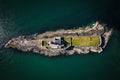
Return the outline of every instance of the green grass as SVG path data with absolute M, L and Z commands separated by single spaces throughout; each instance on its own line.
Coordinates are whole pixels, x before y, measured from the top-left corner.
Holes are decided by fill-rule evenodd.
M 95 46 L 93 47 L 99 46 L 101 42 L 100 41 L 100 37 L 98 36 L 81 36 L 79 37 L 72 37 L 72 46 L 83 46 L 87 47 L 88 46 Z M 71 37 L 64 37 L 64 39 L 65 43 L 64 43 L 66 48 L 70 46 L 71 46 Z M 44 46 L 48 47 L 48 45 L 46 41 L 43 41 L 42 45 L 43 43 L 43 47 Z
M 66 47 L 69 47 L 70 45 L 70 37 L 64 37 L 64 41 L 68 42 L 67 43 Z
M 43 41 L 43 46 L 48 46 L 48 45 L 46 41 Z
M 80 37 L 73 37 L 72 40 L 72 45 L 75 46 L 99 46 L 100 44 L 100 40 L 99 36 L 90 36 L 92 37 L 88 36 L 84 36 Z

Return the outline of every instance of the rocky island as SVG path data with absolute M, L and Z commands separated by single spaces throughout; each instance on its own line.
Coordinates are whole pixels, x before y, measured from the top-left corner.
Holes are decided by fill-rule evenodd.
M 97 22 L 93 24 L 92 29 L 90 26 L 86 26 L 85 28 L 72 29 L 68 30 L 60 30 L 52 32 L 53 31 L 46 32 L 42 34 L 35 34 L 27 36 L 20 36 L 16 38 L 13 38 L 5 44 L 5 48 L 15 48 L 17 49 L 25 52 L 30 51 L 40 54 L 43 54 L 47 56 L 57 56 L 62 54 L 71 55 L 75 53 L 80 54 L 88 54 L 90 52 L 101 53 L 106 46 L 109 40 L 112 33 L 112 29 L 108 30 L 108 32 L 105 28 L 105 25 L 100 24 L 98 21 Z

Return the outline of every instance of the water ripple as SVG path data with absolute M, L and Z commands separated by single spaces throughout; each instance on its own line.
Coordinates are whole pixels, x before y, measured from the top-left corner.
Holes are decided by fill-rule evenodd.
M 7 28 L 8 28 L 10 23 L 7 22 L 7 19 L 0 19 L 0 65 L 6 64 L 4 65 L 9 64 L 13 63 L 12 62 L 12 56 L 13 54 L 11 53 L 13 52 L 8 49 L 6 50 L 4 47 L 5 44 L 9 39 L 12 34 L 12 33 L 9 32 Z

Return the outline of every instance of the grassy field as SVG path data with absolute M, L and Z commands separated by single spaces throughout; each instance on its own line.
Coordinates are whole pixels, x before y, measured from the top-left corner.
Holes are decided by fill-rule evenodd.
M 42 44 L 42 46 L 47 46 L 48 45 L 46 41 L 43 41 Z
M 95 47 L 100 45 L 101 41 L 100 42 L 100 37 L 98 36 L 83 36 L 79 37 L 71 37 L 73 38 L 69 37 L 64 37 L 64 42 L 65 40 L 64 44 L 66 48 L 71 46 L 71 42 L 72 42 L 72 46 L 95 46 Z M 42 44 L 42 46 L 47 46 L 48 48 L 48 45 L 46 41 L 43 41 Z
M 72 45 L 75 46 L 99 46 L 100 44 L 100 38 L 97 36 L 90 36 L 92 37 L 88 36 L 84 36 L 80 37 L 73 37 L 72 40 Z
M 64 41 L 66 41 L 67 42 L 66 47 L 69 47 L 70 45 L 70 40 L 71 42 L 70 37 L 64 37 Z

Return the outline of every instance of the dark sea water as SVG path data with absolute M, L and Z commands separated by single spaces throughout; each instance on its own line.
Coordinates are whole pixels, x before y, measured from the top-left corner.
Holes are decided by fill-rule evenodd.
M 43 1 L 39 0 L 38 1 L 34 0 L 30 1 L 31 0 L 0 0 L 0 80 L 120 80 L 120 47 L 120 14 L 120 4 L 118 1 L 102 0 L 97 1 L 97 0 L 90 1 L 81 0 L 77 1 L 73 0 L 64 1 L 58 0 L 53 1 L 51 0 L 46 1 L 44 0 Z M 113 34 L 107 46 L 104 51 L 100 54 L 96 54 L 92 53 L 85 55 L 78 55 L 76 54 L 71 56 L 67 56 L 51 57 L 51 58 L 29 52 L 25 53 L 14 49 L 6 49 L 2 46 L 13 37 L 16 37 L 20 35 L 30 35 L 36 33 L 42 33 L 48 31 L 52 31 L 60 29 L 67 29 L 76 28 L 87 25 L 93 22 L 97 21 L 98 20 L 103 23 L 107 24 L 108 28 L 113 28 L 114 30 Z

